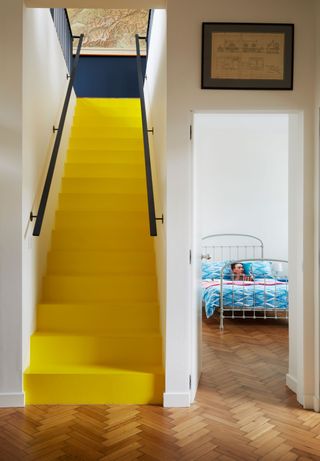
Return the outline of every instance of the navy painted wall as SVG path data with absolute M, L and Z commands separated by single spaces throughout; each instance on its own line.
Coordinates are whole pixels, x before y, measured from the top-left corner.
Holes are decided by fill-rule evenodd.
M 136 56 L 80 56 L 78 68 L 74 87 L 77 97 L 112 97 L 116 98 L 139 97 L 138 83 L 137 79 Z M 145 73 L 146 62 L 146 58 L 142 57 L 143 72 Z

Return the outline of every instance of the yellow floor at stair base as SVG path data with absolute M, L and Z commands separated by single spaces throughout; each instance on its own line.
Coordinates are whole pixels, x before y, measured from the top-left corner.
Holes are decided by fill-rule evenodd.
M 142 369 L 120 369 L 108 367 L 88 366 L 71 367 L 37 371 L 29 368 L 24 374 L 24 386 L 27 404 L 161 404 L 164 384 L 164 375 L 161 367 L 154 367 Z

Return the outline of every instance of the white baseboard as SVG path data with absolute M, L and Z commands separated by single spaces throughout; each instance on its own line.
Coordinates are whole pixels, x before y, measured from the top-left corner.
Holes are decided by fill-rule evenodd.
M 304 409 L 311 410 L 315 409 L 314 408 L 314 396 L 312 395 L 303 395 L 303 405 Z
M 190 393 L 164 393 L 163 396 L 163 406 L 166 407 L 190 407 Z
M 0 407 L 24 407 L 25 405 L 24 397 L 24 393 L 0 393 Z
M 298 389 L 297 383 L 297 379 L 288 374 L 286 374 L 286 384 L 288 388 L 296 394 L 297 394 L 297 387 Z
M 304 409 L 310 410 L 314 410 L 316 412 L 320 412 L 320 399 L 316 397 L 313 395 L 304 395 L 302 404 Z

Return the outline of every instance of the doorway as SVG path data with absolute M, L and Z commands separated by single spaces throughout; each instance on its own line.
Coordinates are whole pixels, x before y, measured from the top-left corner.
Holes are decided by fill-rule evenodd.
M 289 260 L 289 278 L 290 282 L 289 301 L 290 308 L 289 325 L 289 361 L 286 383 L 289 388 L 296 393 L 299 402 L 303 401 L 303 385 L 298 385 L 302 375 L 303 362 L 299 349 L 303 350 L 303 333 L 297 327 L 303 316 L 303 279 L 302 275 L 303 233 L 303 144 L 303 114 L 299 112 L 198 112 L 193 114 L 192 193 L 193 212 L 192 217 L 192 250 L 195 262 L 191 270 L 192 287 L 191 298 L 191 401 L 195 398 L 202 367 L 201 360 L 202 307 L 200 281 L 201 277 L 201 238 L 207 235 L 217 233 L 244 233 L 261 237 L 265 246 L 265 258 Z

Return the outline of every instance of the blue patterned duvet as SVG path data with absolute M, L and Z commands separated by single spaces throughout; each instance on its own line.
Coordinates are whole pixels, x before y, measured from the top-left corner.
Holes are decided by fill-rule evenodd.
M 264 309 L 288 309 L 288 283 L 284 282 L 280 282 L 273 279 L 266 279 L 256 280 L 253 282 L 232 282 L 223 280 L 223 304 L 225 308 L 232 307 L 239 309 L 249 308 Z M 204 300 L 207 319 L 212 316 L 216 308 L 220 306 L 220 294 L 221 290 L 220 281 L 203 281 L 203 299 Z

